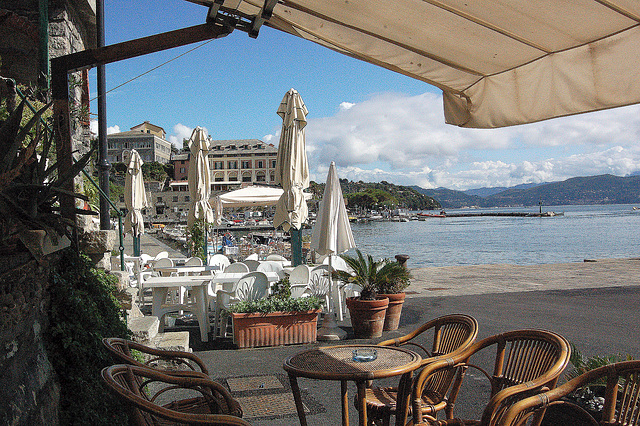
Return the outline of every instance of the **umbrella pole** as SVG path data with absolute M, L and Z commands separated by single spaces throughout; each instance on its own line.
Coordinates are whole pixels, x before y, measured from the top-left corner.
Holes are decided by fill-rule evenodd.
M 137 235 L 133 235 L 133 256 L 140 256 L 141 252 L 140 243 L 140 238 L 139 234 Z
M 203 264 L 206 266 L 208 262 L 208 239 L 207 224 L 206 220 L 203 220 L 204 226 L 203 225 L 204 242 L 203 247 L 204 253 L 204 257 Z
M 333 305 L 333 293 L 332 270 L 332 256 L 330 253 L 329 258 L 329 305 L 327 308 L 328 312 L 324 313 L 322 326 L 317 333 L 317 340 L 326 341 L 342 340 L 346 338 L 346 332 L 337 326 L 335 312 Z
M 290 232 L 291 238 L 291 244 L 292 262 L 294 267 L 302 264 L 302 229 L 299 230 L 291 226 Z

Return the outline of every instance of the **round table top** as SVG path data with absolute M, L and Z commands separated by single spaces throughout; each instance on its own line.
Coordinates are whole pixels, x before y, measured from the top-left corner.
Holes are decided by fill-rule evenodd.
M 417 353 L 398 347 L 370 345 L 338 345 L 340 346 L 321 347 L 301 352 L 286 359 L 283 366 L 286 371 L 297 376 L 326 380 L 368 380 L 399 375 L 420 367 L 421 357 Z M 378 357 L 373 361 L 361 362 L 352 360 L 353 350 L 362 348 L 376 348 Z

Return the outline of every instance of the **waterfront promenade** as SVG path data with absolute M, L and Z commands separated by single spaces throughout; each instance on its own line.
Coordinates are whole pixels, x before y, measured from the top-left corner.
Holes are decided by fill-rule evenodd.
M 526 328 L 548 329 L 562 334 L 585 355 L 628 354 L 640 359 L 640 338 L 636 332 L 640 327 L 638 312 L 640 304 L 640 259 L 602 259 L 592 262 L 526 266 L 514 265 L 485 265 L 411 269 L 414 278 L 408 291 L 399 330 L 385 333 L 377 340 L 354 340 L 348 319 L 339 324 L 349 335 L 341 344 L 374 343 L 405 334 L 432 318 L 450 313 L 465 313 L 475 317 L 479 324 L 479 339 L 504 331 Z M 285 358 L 303 350 L 332 343 L 328 342 L 272 348 L 232 349 L 230 340 L 199 342 L 197 327 L 184 327 L 190 331 L 191 345 L 195 353 L 205 361 L 212 377 L 232 389 L 245 411 L 245 418 L 255 426 L 298 424 L 287 378 L 282 366 Z M 309 425 L 336 425 L 340 423 L 339 382 L 304 380 L 300 382 Z M 458 407 L 463 416 L 477 416 L 486 402 L 484 381 L 479 379 L 468 381 L 470 387 L 463 390 Z M 166 249 L 160 241 L 148 246 L 144 235 L 141 248 Z M 350 422 L 357 425 L 357 411 L 350 405 Z M 355 395 L 355 386 L 349 382 L 349 396 Z M 379 384 L 394 385 L 392 379 Z M 130 238 L 125 244 L 130 247 Z

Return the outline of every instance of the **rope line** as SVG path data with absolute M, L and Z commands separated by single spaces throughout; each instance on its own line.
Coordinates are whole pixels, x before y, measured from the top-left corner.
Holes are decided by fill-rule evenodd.
M 105 92 L 104 95 L 105 95 L 123 86 L 132 82 L 137 79 L 158 69 L 192 52 L 197 49 L 202 47 L 214 40 L 215 39 L 210 39 L 191 49 L 152 68 L 149 70 L 122 83 L 115 87 Z M 89 100 L 92 102 L 99 98 L 99 95 Z

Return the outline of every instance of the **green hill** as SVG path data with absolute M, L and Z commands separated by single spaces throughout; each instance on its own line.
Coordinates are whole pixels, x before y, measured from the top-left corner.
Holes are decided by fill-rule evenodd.
M 439 188 L 434 190 L 417 187 L 412 187 L 421 193 L 432 197 L 441 203 L 444 208 L 455 208 L 476 206 L 483 207 L 536 206 L 541 202 L 545 205 L 573 205 L 596 204 L 627 204 L 640 203 L 640 176 L 621 177 L 605 174 L 605 175 L 571 178 L 561 182 L 546 183 L 528 188 L 515 187 L 484 197 L 468 194 L 464 192 Z

